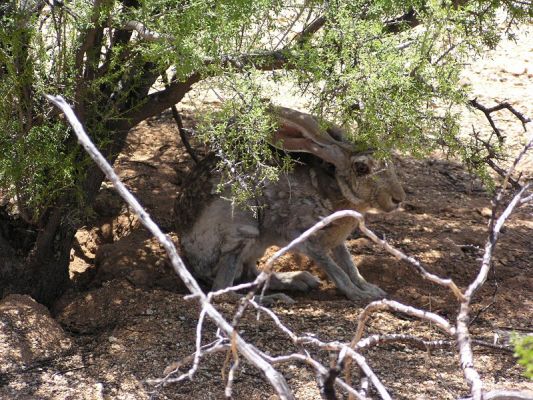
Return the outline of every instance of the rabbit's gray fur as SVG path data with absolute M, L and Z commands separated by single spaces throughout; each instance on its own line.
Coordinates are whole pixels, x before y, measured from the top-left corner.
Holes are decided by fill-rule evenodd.
M 406 196 L 392 166 L 375 160 L 369 153 L 359 153 L 344 139 L 342 131 L 337 128 L 326 131 L 310 115 L 278 107 L 281 123 L 275 141 L 282 140 L 282 148 L 289 151 L 305 151 L 335 165 L 328 168 L 319 165 L 296 163 L 293 170 L 279 177 L 277 181 L 267 183 L 260 198 L 253 200 L 263 206 L 256 217 L 250 210 L 235 207 L 226 199 L 230 193 L 214 194 L 221 176 L 215 172 L 216 160 L 212 155 L 203 160 L 191 175 L 176 202 L 175 210 L 182 249 L 192 273 L 198 278 L 211 283 L 213 290 L 227 287 L 238 281 L 254 279 L 257 275 L 256 262 L 271 245 L 283 247 L 321 219 L 338 210 L 351 209 L 364 213 L 370 210 L 389 212 L 397 208 Z M 340 291 L 351 300 L 382 298 L 385 294 L 380 288 L 365 281 L 354 264 L 344 242 L 357 225 L 355 220 L 348 218 L 335 221 L 299 246 L 297 250 L 314 260 L 326 273 Z M 307 271 L 274 274 L 269 287 L 276 290 L 298 290 L 305 291 L 318 286 L 319 280 Z M 304 132 L 300 138 L 294 129 L 301 126 Z M 301 141 L 309 140 L 302 149 Z M 292 126 L 284 131 L 284 123 Z M 311 123 L 312 129 L 305 132 Z

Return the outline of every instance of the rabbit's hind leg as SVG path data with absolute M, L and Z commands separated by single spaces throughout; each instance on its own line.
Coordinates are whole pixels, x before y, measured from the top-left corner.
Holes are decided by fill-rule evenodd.
M 225 254 L 220 258 L 216 267 L 217 272 L 212 287 L 212 291 L 224 289 L 233 285 L 235 280 L 236 280 L 242 271 L 242 263 L 239 264 L 239 258 L 240 258 L 238 253 L 233 252 Z
M 248 273 L 247 269 L 245 265 L 249 259 L 254 257 L 258 250 L 257 239 L 259 232 L 255 226 L 242 224 L 240 225 L 230 226 L 228 230 L 224 232 L 222 243 L 220 247 L 221 256 L 219 259 L 215 268 L 216 274 L 213 284 L 212 290 L 218 290 L 233 286 L 236 282 L 245 278 Z

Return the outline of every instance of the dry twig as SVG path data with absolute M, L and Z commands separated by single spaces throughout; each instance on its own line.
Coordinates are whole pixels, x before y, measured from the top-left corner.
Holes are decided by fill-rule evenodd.
M 504 184 L 509 183 L 516 189 L 520 189 L 519 178 L 515 179 L 511 177 L 511 173 L 516 165 L 512 166 L 506 173 L 505 169 L 496 164 L 495 159 L 501 159 L 501 155 L 499 153 L 498 147 L 491 143 L 491 140 L 494 134 L 497 136 L 499 146 L 503 145 L 505 138 L 492 117 L 492 113 L 498 111 L 506 109 L 512 113 L 522 124 L 524 131 L 527 131 L 526 124 L 532 120 L 527 116 L 516 110 L 512 105 L 507 102 L 503 102 L 491 107 L 487 107 L 478 102 L 477 98 L 469 101 L 469 105 L 483 112 L 493 131 L 493 134 L 486 140 L 480 137 L 480 133 L 473 128 L 473 136 L 477 143 L 482 145 L 487 152 L 487 156 L 483 157 L 483 161 L 499 175 L 504 179 Z M 522 156 L 520 155 L 515 160 L 520 160 Z M 526 146 L 524 151 L 528 151 L 530 149 Z
M 525 124 L 532 121 L 531 119 L 518 111 L 510 104 L 508 102 L 504 102 L 500 103 L 495 106 L 491 107 L 487 107 L 479 103 L 476 98 L 470 101 L 469 100 L 469 105 L 483 112 L 497 137 L 502 145 L 504 138 L 501 132 L 497 127 L 491 115 L 494 112 L 506 109 L 518 118 L 521 122 L 526 131 Z

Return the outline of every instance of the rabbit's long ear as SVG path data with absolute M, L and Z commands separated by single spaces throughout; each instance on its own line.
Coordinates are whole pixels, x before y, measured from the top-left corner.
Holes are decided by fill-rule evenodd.
M 311 153 L 332 164 L 339 168 L 346 168 L 349 164 L 350 153 L 346 148 L 346 144 L 330 135 L 326 129 L 321 128 L 316 119 L 311 115 L 287 108 L 279 107 L 274 109 L 274 113 L 278 121 L 279 127 L 273 135 L 273 146 L 289 152 L 306 152 Z

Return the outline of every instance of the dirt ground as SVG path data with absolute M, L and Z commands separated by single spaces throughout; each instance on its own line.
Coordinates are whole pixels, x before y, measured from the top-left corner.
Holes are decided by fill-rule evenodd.
M 194 379 L 159 388 L 147 381 L 162 377 L 166 366 L 191 354 L 195 347 L 195 332 L 199 309 L 194 301 L 184 299 L 185 289 L 172 272 L 162 249 L 141 226 L 108 185 L 104 185 L 98 198 L 92 222 L 77 233 L 77 243 L 72 253 L 71 272 L 74 286 L 50 312 L 25 297 L 7 298 L 0 303 L 0 399 L 224 399 L 224 352 L 203 359 Z M 437 155 L 424 161 L 403 157 L 398 166 L 408 197 L 403 212 L 369 216 L 367 226 L 385 236 L 390 243 L 421 261 L 431 272 L 453 278 L 462 288 L 474 279 L 487 235 L 490 198 L 480 183 L 456 163 Z M 495 253 L 494 268 L 482 291 L 476 296 L 471 331 L 475 338 L 506 345 L 512 333 L 533 335 L 533 206 L 519 208 L 507 224 Z M 139 125 L 129 136 L 127 147 L 114 164 L 121 177 L 165 232 L 174 236 L 172 205 L 184 177 L 193 165 L 180 143 L 176 127 L 168 113 Z M 379 345 L 363 355 L 395 399 L 456 399 L 469 394 L 453 347 L 424 352 L 407 344 Z M 507 42 L 492 55 L 472 64 L 464 79 L 484 105 L 507 99 L 526 115 L 533 116 L 533 42 L 524 35 L 519 43 Z M 364 277 L 387 291 L 390 298 L 440 314 L 454 321 L 458 307 L 450 293 L 421 279 L 408 265 L 397 260 L 356 234 L 347 244 Z M 322 275 L 322 287 L 307 294 L 291 294 L 297 303 L 271 307 L 296 334 L 312 333 L 322 340 L 351 341 L 362 305 L 344 299 Z M 475 345 L 473 358 L 487 388 L 533 389 L 533 382 L 526 379 L 511 353 Z M 273 356 L 295 349 L 267 318 L 249 312 L 244 315 L 240 325 L 243 337 Z M 446 339 L 430 324 L 402 315 L 379 312 L 369 321 L 367 333 L 412 333 L 427 339 Z M 274 392 L 258 371 L 242 360 L 233 387 L 234 399 L 275 399 Z M 280 366 L 297 399 L 320 399 L 314 372 L 302 364 Z M 516 147 L 527 137 L 513 115 L 501 112 L 497 122 Z M 305 260 L 287 257 L 280 262 L 279 269 L 314 268 Z M 489 129 L 482 116 L 465 115 L 464 133 L 470 132 L 472 124 L 481 129 Z M 203 332 L 203 344 L 216 339 L 215 325 L 207 320 Z M 217 305 L 224 314 L 230 316 L 236 304 L 222 302 Z M 521 168 L 527 176 L 533 177 L 531 156 Z M 327 366 L 329 353 L 313 349 Z M 184 116 L 188 125 L 191 121 L 186 106 Z M 21 352 L 9 352 L 8 348 L 21 348 Z

